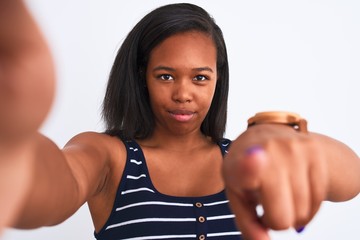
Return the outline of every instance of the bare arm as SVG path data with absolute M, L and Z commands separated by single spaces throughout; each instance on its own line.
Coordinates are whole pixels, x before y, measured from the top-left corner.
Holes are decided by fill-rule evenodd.
M 110 169 L 110 155 L 107 146 L 109 146 L 110 137 L 103 134 L 89 132 L 81 134 L 70 140 L 62 151 L 49 139 L 39 134 L 34 139 L 36 142 L 35 159 L 32 166 L 32 178 L 30 190 L 23 207 L 15 227 L 22 228 L 33 228 L 43 226 L 55 225 L 65 220 L 78 210 L 89 198 L 100 192 L 105 183 L 105 181 Z
M 327 158 L 328 174 L 329 183 L 328 184 L 328 190 L 326 196 L 326 200 L 333 201 L 344 201 L 349 200 L 358 195 L 360 191 L 360 159 L 355 152 L 343 143 L 329 137 L 319 134 L 313 133 L 314 139 L 321 144 L 323 149 L 327 152 L 326 157 Z
M 37 26 L 21 0 L 1 0 L 0 5 L 0 177 L 0 213 L 0 233 L 4 226 L 11 225 L 15 220 L 25 196 L 29 190 L 30 170 L 34 148 L 31 138 L 43 121 L 50 107 L 54 93 L 55 76 L 50 52 Z
M 47 225 L 53 225 L 63 221 L 76 211 L 87 199 L 101 191 L 108 172 L 109 163 L 108 148 L 102 144 L 110 137 L 101 134 L 91 133 L 80 134 L 71 140 L 62 151 L 52 141 L 37 132 L 50 108 L 54 92 L 55 75 L 51 55 L 47 45 L 38 27 L 27 10 L 23 2 L 19 0 L 1 0 L 0 5 L 0 213 L 0 231 L 5 227 L 32 228 Z

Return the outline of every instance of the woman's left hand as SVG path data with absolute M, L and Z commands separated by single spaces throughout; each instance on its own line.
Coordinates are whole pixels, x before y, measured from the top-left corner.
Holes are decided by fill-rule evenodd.
M 262 124 L 251 127 L 233 142 L 225 159 L 223 172 L 226 186 L 227 195 L 230 201 L 231 208 L 236 216 L 236 222 L 245 239 L 253 239 L 262 240 L 269 239 L 268 229 L 281 230 L 290 228 L 301 229 L 310 221 L 318 210 L 322 201 L 326 198 L 328 193 L 329 177 L 326 152 L 311 133 L 301 133 L 285 125 L 271 124 Z M 257 210 L 260 204 L 264 214 L 259 214 Z

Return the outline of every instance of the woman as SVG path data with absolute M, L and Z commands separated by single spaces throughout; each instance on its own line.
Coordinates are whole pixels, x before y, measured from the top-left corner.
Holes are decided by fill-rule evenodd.
M 226 50 L 221 31 L 205 11 L 197 6 L 186 4 L 164 6 L 153 11 L 144 17 L 128 35 L 119 51 L 112 69 L 104 102 L 104 118 L 107 124 L 107 133 L 88 132 L 76 135 L 62 150 L 41 134 L 34 133 L 27 136 L 35 145 L 30 149 L 36 153 L 31 165 L 33 181 L 30 195 L 24 198 L 24 210 L 12 226 L 28 228 L 56 224 L 66 219 L 84 203 L 88 202 L 98 239 L 118 239 L 211 238 L 240 239 L 240 234 L 251 239 L 268 239 L 267 229 L 301 228 L 311 220 L 323 200 L 340 201 L 350 199 L 359 192 L 359 158 L 344 145 L 330 138 L 313 133 L 300 133 L 287 126 L 275 124 L 264 124 L 252 126 L 235 140 L 223 164 L 223 157 L 230 142 L 222 138 L 225 128 L 228 82 L 228 72 Z M 262 204 L 265 214 L 259 218 L 255 210 L 257 204 Z M 231 203 L 231 212 L 224 191 L 225 186 Z M 348 176 L 338 176 L 343 171 L 349 172 Z M 234 212 L 239 229 L 234 225 Z M 340 165 L 338 155 L 343 157 Z

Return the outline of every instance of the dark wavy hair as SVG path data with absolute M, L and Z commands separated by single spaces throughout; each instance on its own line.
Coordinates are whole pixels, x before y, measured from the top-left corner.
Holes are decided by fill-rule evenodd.
M 151 135 L 155 126 L 153 114 L 150 104 L 146 83 L 145 75 L 150 53 L 152 49 L 167 38 L 175 34 L 191 31 L 196 31 L 204 33 L 212 38 L 217 50 L 217 67 L 218 79 L 213 99 L 208 113 L 201 126 L 201 130 L 203 134 L 210 137 L 216 142 L 222 138 L 225 130 L 227 115 L 227 103 L 229 84 L 229 74 L 228 61 L 226 47 L 221 29 L 217 25 L 214 20 L 205 10 L 198 6 L 191 4 L 182 3 L 166 5 L 158 8 L 149 13 L 139 21 L 126 37 L 118 52 L 111 70 L 103 103 L 103 108 L 102 115 L 106 125 L 106 132 L 111 135 L 118 135 L 124 139 L 142 139 Z

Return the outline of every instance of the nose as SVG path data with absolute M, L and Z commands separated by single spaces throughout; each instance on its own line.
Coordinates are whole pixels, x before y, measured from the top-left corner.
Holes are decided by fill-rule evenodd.
M 174 82 L 173 89 L 172 97 L 174 101 L 180 103 L 184 103 L 191 102 L 193 94 L 192 93 L 192 86 L 191 81 L 187 80 L 183 79 L 185 80 L 179 80 Z

